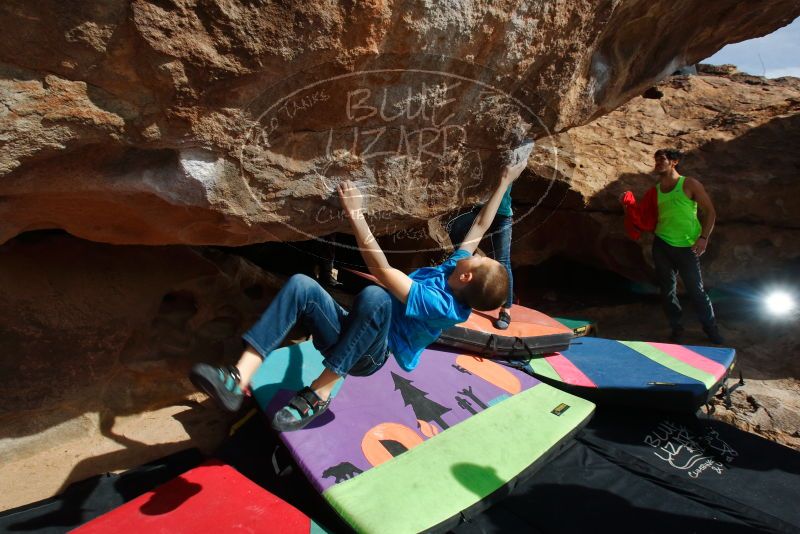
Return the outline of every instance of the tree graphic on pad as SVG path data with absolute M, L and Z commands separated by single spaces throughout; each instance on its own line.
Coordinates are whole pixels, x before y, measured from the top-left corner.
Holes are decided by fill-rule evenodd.
M 401 377 L 393 372 L 391 372 L 396 391 L 399 391 L 406 406 L 410 406 L 419 422 L 437 423 L 444 430 L 450 427 L 442 420 L 442 415 L 452 410 L 443 406 L 427 398 L 427 393 L 412 385 L 412 381 Z

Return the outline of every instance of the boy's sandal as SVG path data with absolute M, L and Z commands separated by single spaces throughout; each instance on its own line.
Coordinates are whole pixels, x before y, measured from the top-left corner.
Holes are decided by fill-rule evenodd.
M 511 319 L 510 315 L 503 309 L 499 314 L 498 319 L 495 320 L 494 325 L 497 329 L 503 330 L 507 329 L 510 325 Z
M 278 411 L 273 418 L 272 423 L 272 427 L 276 430 L 282 432 L 298 430 L 303 428 L 327 410 L 331 399 L 325 401 L 321 400 L 311 388 L 306 387 L 296 393 L 289 403 Z

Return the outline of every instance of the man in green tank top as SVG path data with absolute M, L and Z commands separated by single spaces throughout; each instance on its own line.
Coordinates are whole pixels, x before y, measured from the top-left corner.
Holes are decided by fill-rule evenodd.
M 654 172 L 659 180 L 656 185 L 658 208 L 658 217 L 652 251 L 657 276 L 662 296 L 664 309 L 672 329 L 671 340 L 677 343 L 681 341 L 683 330 L 681 319 L 682 312 L 677 293 L 677 275 L 679 274 L 694 305 L 703 329 L 711 341 L 716 344 L 725 343 L 718 330 L 712 305 L 704 289 L 699 260 L 707 248 L 716 218 L 714 206 L 703 186 L 698 180 L 681 175 L 676 168 L 682 156 L 679 151 L 671 149 L 656 150 Z M 698 219 L 698 207 L 701 213 Z

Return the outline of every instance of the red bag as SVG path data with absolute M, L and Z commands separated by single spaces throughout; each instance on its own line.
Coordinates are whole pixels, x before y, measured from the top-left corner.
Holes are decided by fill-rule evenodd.
M 658 218 L 657 194 L 655 186 L 647 190 L 642 200 L 638 202 L 631 191 L 626 191 L 623 195 L 622 202 L 625 212 L 624 224 L 626 232 L 631 239 L 637 240 L 641 237 L 641 232 L 652 232 L 655 230 Z

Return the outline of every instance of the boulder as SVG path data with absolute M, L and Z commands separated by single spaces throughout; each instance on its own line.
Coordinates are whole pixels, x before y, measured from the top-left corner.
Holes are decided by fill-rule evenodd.
M 514 186 L 514 199 L 518 202 L 513 259 L 518 264 L 534 264 L 558 254 L 611 270 L 635 280 L 651 280 L 649 253 L 650 238 L 645 237 L 638 246 L 624 234 L 619 196 L 627 189 L 640 196 L 655 183 L 651 174 L 655 149 L 674 147 L 686 154 L 678 170 L 701 181 L 714 203 L 718 219 L 703 262 L 705 280 L 712 285 L 750 278 L 779 276 L 800 263 L 800 182 L 797 178 L 800 156 L 795 148 L 800 145 L 800 78 L 770 79 L 745 74 L 707 75 L 702 68 L 700 76 L 674 76 L 657 87 L 664 94 L 661 99 L 636 98 L 603 118 L 550 139 L 562 162 L 555 187 L 547 177 L 553 170 L 551 164 L 534 159 L 529 166 L 533 175 Z
M 389 234 L 477 201 L 496 180 L 498 155 L 525 136 L 540 138 L 586 123 L 609 112 L 680 67 L 709 56 L 726 44 L 766 34 L 800 16 L 800 7 L 795 0 L 774 0 L 768 3 L 640 0 L 559 3 L 474 0 L 455 4 L 412 2 L 271 3 L 247 0 L 93 0 L 77 3 L 13 0 L 0 6 L 0 134 L 5 142 L 0 162 L 0 243 L 28 230 L 59 228 L 91 240 L 120 244 L 241 244 L 312 237 L 347 229 L 335 202 L 335 186 L 343 179 L 357 180 L 370 195 L 369 214 L 378 233 Z

